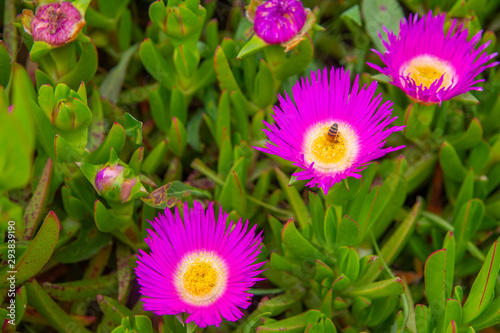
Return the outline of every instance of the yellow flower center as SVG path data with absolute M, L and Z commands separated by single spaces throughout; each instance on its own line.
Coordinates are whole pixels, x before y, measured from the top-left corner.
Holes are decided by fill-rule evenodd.
M 186 271 L 183 276 L 183 285 L 186 291 L 190 294 L 198 297 L 207 295 L 211 292 L 216 285 L 217 279 L 218 279 L 217 272 L 210 263 L 205 262 L 201 260 L 197 260 L 190 265 Z
M 196 305 L 206 305 L 214 302 L 225 288 L 227 277 L 227 270 L 223 261 L 213 253 L 201 251 L 197 253 L 193 253 L 185 257 L 180 266 L 177 275 L 177 285 L 179 290 L 186 302 Z
M 334 122 L 319 123 L 307 132 L 304 147 L 305 151 L 304 156 L 305 161 L 308 165 L 314 162 L 314 169 L 327 173 L 330 172 L 342 171 L 348 168 L 351 164 L 352 158 L 358 153 L 358 148 L 357 137 L 348 125 L 338 123 L 338 131 L 335 139 L 328 135 L 328 131 Z
M 426 88 L 429 88 L 432 84 L 443 76 L 443 80 L 439 88 L 449 88 L 453 83 L 454 77 L 456 76 L 455 71 L 451 65 L 446 61 L 444 61 L 434 56 L 428 55 L 422 55 L 424 56 L 419 56 L 412 59 L 407 63 L 402 66 L 403 70 L 403 76 L 408 76 L 415 81 L 417 86 L 421 85 Z
M 339 132 L 336 137 L 336 142 L 332 142 L 328 137 L 327 133 L 329 129 L 329 126 L 325 125 L 322 130 L 324 133 L 323 135 L 319 135 L 314 139 L 312 141 L 310 149 L 311 152 L 314 157 L 315 161 L 327 164 L 337 163 L 341 161 L 345 156 L 347 152 L 347 148 L 346 141 L 341 133 Z

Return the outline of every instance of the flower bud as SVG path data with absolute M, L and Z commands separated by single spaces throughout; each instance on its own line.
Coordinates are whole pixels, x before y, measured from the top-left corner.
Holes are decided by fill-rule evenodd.
M 186 45 L 191 43 L 195 46 L 202 31 L 206 15 L 206 9 L 198 3 L 200 1 L 191 1 L 187 2 L 173 0 L 175 1 L 168 1 L 164 25 L 166 34 L 171 38 L 175 46 Z
M 124 203 L 136 198 L 147 194 L 147 192 L 133 171 L 127 167 L 120 164 L 112 164 L 108 163 L 97 172 L 94 179 L 94 186 L 98 193 L 105 198 L 110 203 L 115 202 Z
M 85 25 L 84 12 L 76 8 L 71 2 L 64 1 L 62 2 L 55 2 L 42 5 L 37 7 L 35 14 L 30 10 L 27 9 L 23 10 L 22 19 L 25 31 L 32 35 L 34 41 L 42 41 L 54 47 L 61 46 L 74 40 Z
M 95 187 L 98 192 L 102 193 L 109 190 L 113 188 L 120 183 L 123 179 L 123 166 L 119 165 L 109 166 L 105 167 L 98 172 L 95 178 Z
M 301 30 L 305 23 L 307 14 L 300 0 L 268 0 L 256 8 L 254 20 L 254 29 L 256 34 L 268 44 L 277 44 L 286 42 L 290 40 Z
M 285 52 L 292 50 L 304 39 L 304 35 L 312 28 L 316 20 L 314 13 L 308 8 L 304 8 L 300 0 L 270 0 L 263 2 L 260 0 L 251 0 L 250 4 L 247 6 L 246 11 L 247 18 L 254 23 L 254 27 L 255 35 L 266 44 L 280 44 L 285 48 Z

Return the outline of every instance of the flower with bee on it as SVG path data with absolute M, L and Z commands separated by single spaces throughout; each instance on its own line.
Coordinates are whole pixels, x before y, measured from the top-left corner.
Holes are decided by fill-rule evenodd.
M 264 148 L 255 148 L 267 153 L 276 155 L 290 161 L 303 170 L 295 173 L 297 180 L 310 180 L 306 185 L 310 187 L 319 186 L 326 193 L 335 184 L 348 177 L 361 178 L 360 173 L 368 163 L 390 152 L 403 148 L 405 146 L 383 148 L 387 138 L 394 132 L 402 130 L 404 126 L 388 127 L 397 117 L 391 118 L 392 103 L 388 101 L 383 103 L 381 94 L 374 96 L 377 85 L 374 81 L 367 87 L 359 88 L 357 76 L 352 86 L 348 70 L 332 68 L 329 76 L 326 68 L 322 71 L 312 72 L 310 79 L 304 78 L 293 87 L 293 100 L 288 96 L 278 96 L 280 107 L 275 106 L 273 118 L 275 123 L 271 124 L 264 122 L 267 128 L 263 130 L 268 136 L 269 141 Z

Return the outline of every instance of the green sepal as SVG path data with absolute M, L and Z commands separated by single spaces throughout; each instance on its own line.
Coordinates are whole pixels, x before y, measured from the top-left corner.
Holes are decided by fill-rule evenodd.
M 30 51 L 30 57 L 31 61 L 36 62 L 37 62 L 44 56 L 49 53 L 52 48 L 49 44 L 43 41 L 35 41 Z
M 254 34 L 246 44 L 242 47 L 237 56 L 237 59 L 241 59 L 254 53 L 269 45 L 263 40 L 255 34 Z

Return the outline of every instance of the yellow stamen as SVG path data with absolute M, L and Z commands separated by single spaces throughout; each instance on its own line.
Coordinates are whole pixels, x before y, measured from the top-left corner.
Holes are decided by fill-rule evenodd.
M 436 57 L 428 55 L 424 55 L 413 58 L 407 65 L 403 65 L 404 71 L 404 76 L 408 76 L 415 81 L 417 86 L 423 85 L 421 86 L 428 88 L 432 85 L 431 84 L 438 80 L 443 76 L 443 80 L 439 88 L 449 88 L 453 83 L 455 72 L 448 62 L 442 60 Z
M 347 152 L 347 146 L 346 141 L 340 130 L 339 131 L 336 138 L 336 142 L 333 142 L 328 139 L 328 131 L 331 126 L 325 125 L 322 129 L 317 137 L 313 139 L 311 144 L 310 151 L 316 162 L 321 162 L 322 164 L 326 164 L 339 163 L 345 156 Z
M 182 278 L 184 287 L 186 291 L 190 294 L 195 296 L 200 297 L 204 296 L 208 294 L 213 290 L 217 283 L 218 278 L 217 271 L 208 263 L 199 259 L 192 263 L 191 263 L 189 267 L 184 274 Z
M 227 271 L 225 263 L 215 254 L 211 252 L 200 251 L 186 256 L 179 267 L 177 274 L 177 286 L 178 290 L 182 295 L 185 301 L 195 305 L 207 305 L 213 303 L 219 296 L 225 288 L 227 280 Z

